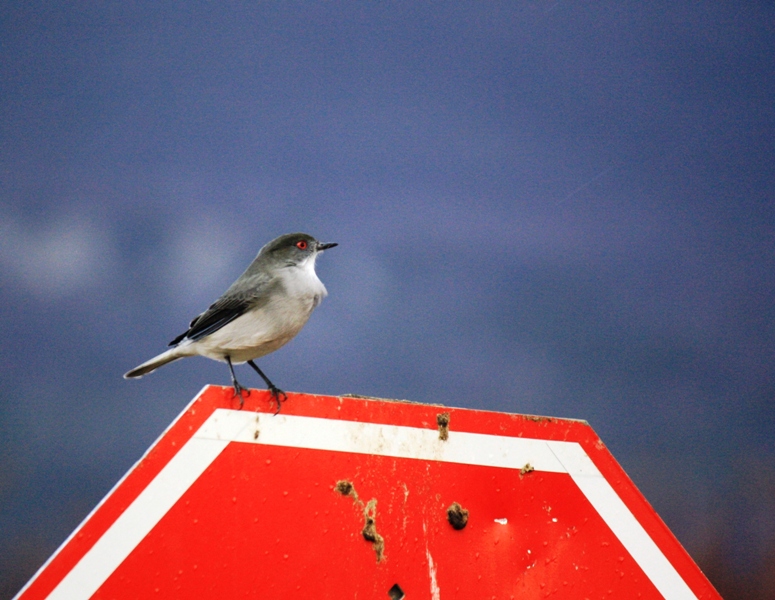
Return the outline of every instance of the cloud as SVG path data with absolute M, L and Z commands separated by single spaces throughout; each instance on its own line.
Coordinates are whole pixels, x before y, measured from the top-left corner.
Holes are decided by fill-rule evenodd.
M 21 284 L 26 290 L 35 294 L 61 296 L 71 294 L 91 285 L 107 273 L 112 260 L 111 247 L 101 228 L 87 217 L 72 215 L 61 216 L 46 223 L 30 225 L 6 216 L 0 219 L 0 271 L 7 277 Z
M 239 264 L 243 237 L 237 233 L 228 231 L 217 219 L 210 218 L 205 214 L 199 214 L 196 219 L 189 219 L 177 226 L 170 238 L 166 256 L 163 261 L 163 268 L 158 274 L 164 278 L 163 285 L 169 295 L 181 309 L 192 311 L 203 310 L 223 292 L 230 283 L 238 277 L 249 261 L 243 265 Z

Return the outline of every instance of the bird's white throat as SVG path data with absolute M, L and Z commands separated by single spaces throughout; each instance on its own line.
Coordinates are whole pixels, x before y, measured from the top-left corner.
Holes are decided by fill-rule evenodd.
M 283 269 L 280 273 L 286 292 L 289 296 L 298 298 L 311 296 L 319 298 L 315 304 L 327 295 L 327 290 L 316 274 L 315 267 L 317 254 L 313 254 L 304 261 Z

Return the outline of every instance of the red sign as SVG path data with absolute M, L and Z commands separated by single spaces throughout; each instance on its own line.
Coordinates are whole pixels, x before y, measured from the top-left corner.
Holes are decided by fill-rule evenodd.
M 279 415 L 274 415 L 268 392 L 254 390 L 240 411 L 231 388 L 207 387 L 200 394 L 19 593 L 17 599 L 142 598 L 397 598 L 438 600 L 452 598 L 721 598 L 586 422 L 369 399 L 291 394 Z

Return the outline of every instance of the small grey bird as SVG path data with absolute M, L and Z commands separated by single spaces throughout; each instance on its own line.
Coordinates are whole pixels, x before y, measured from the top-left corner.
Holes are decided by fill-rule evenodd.
M 295 337 L 308 320 L 313 310 L 328 293 L 314 270 L 317 256 L 325 250 L 339 245 L 335 243 L 321 243 L 311 236 L 303 233 L 292 233 L 281 236 L 265 245 L 247 269 L 226 291 L 223 295 L 204 312 L 192 320 L 188 329 L 169 343 L 170 349 L 126 373 L 123 378 L 141 377 L 168 363 L 184 357 L 199 355 L 228 363 L 235 394 L 243 404 L 242 391 L 248 391 L 237 382 L 232 365 L 246 362 L 262 377 L 280 409 L 281 396 L 287 400 L 285 392 L 275 386 L 253 360 L 275 351 Z

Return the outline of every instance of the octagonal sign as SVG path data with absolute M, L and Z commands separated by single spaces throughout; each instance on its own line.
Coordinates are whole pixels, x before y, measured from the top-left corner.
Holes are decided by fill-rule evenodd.
M 274 415 L 268 392 L 253 390 L 241 411 L 231 388 L 207 386 L 19 593 L 18 599 L 211 598 L 367 598 L 440 600 L 450 598 L 716 598 L 720 597 L 586 422 L 461 409 L 375 399 L 290 394 L 281 414 Z

